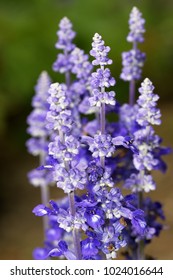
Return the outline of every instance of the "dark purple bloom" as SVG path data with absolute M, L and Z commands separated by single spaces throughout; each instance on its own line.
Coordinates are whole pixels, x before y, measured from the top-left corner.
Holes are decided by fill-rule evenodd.
M 85 212 L 85 216 L 87 223 L 90 227 L 94 229 L 97 228 L 101 227 L 101 225 L 103 225 L 105 221 L 104 220 L 104 212 L 102 210 L 98 209 L 99 210 L 92 208 L 90 209 L 89 209 Z
M 143 235 L 144 235 L 146 228 L 146 222 L 144 216 L 144 212 L 142 210 L 138 209 L 139 210 L 135 210 L 133 213 L 133 217 L 131 221 L 132 223 L 132 225 L 135 230 L 138 234 L 142 236 Z
M 94 238 L 90 238 L 92 237 L 84 239 L 81 243 L 82 249 L 82 254 L 84 258 L 92 257 L 97 255 L 99 253 L 99 249 L 98 249 L 101 243 L 98 239 Z
M 104 170 L 101 166 L 98 165 L 96 161 L 95 162 L 94 160 L 90 162 L 88 167 L 87 170 L 89 176 L 89 180 L 92 182 L 97 182 L 99 178 L 100 179 L 103 176 Z
M 38 247 L 34 249 L 33 254 L 33 258 L 36 260 L 44 260 L 48 257 L 48 253 L 49 253 L 47 249 L 48 248 L 42 248 Z
M 64 232 L 64 230 L 58 226 L 58 223 L 57 225 L 53 227 L 48 229 L 46 232 L 46 237 L 49 242 L 55 242 L 53 241 L 57 242 L 55 241 L 60 240 Z
M 32 212 L 37 216 L 42 216 L 51 214 L 51 210 L 49 208 L 42 204 L 37 205 L 35 208 L 34 208 Z

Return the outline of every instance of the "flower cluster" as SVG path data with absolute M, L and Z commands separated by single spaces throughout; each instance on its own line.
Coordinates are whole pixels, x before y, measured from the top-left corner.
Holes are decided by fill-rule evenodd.
M 145 61 L 145 53 L 141 52 L 137 47 L 137 43 L 140 43 L 144 41 L 143 33 L 145 32 L 144 25 L 145 21 L 142 17 L 142 15 L 139 10 L 135 7 L 134 7 L 131 12 L 129 21 L 129 25 L 130 31 L 127 37 L 127 41 L 133 43 L 133 49 L 127 52 L 123 52 L 122 55 L 122 62 L 123 68 L 120 77 L 122 79 L 125 81 L 135 81 L 141 79 L 142 69 L 143 66 Z
M 142 17 L 142 15 L 140 11 L 135 7 L 133 7 L 132 12 L 131 10 L 129 21 L 129 25 L 130 31 L 127 37 L 127 41 L 130 42 L 138 42 L 140 43 L 144 41 L 143 34 L 145 32 L 145 28 L 144 27 L 145 21 Z
M 33 110 L 27 119 L 27 122 L 29 126 L 27 130 L 27 132 L 33 137 L 27 141 L 27 147 L 29 152 L 34 155 L 39 155 L 43 153 L 45 153 L 47 146 L 47 142 L 48 132 L 46 128 L 46 117 L 47 111 L 49 106 L 47 101 L 48 95 L 48 91 L 51 81 L 46 71 L 42 72 L 35 87 L 35 95 L 33 98 L 32 102 Z
M 159 98 L 160 97 L 156 94 L 153 94 L 154 87 L 151 82 L 147 77 L 141 85 L 141 89 L 140 87 L 139 90 L 140 95 L 137 101 L 138 104 L 140 108 L 139 108 L 137 116 L 137 120 L 138 124 L 145 127 L 149 125 L 159 125 L 161 124 L 161 120 L 160 119 L 161 115 L 160 110 L 156 108 L 157 102 Z
M 106 104 L 115 105 L 115 92 L 113 91 L 108 92 L 104 89 L 115 85 L 115 80 L 111 75 L 111 73 L 109 69 L 104 66 L 112 64 L 112 60 L 108 58 L 108 54 L 110 50 L 110 47 L 106 46 L 100 35 L 96 33 L 93 38 L 92 46 L 92 50 L 90 52 L 91 56 L 95 58 L 92 63 L 95 67 L 95 65 L 101 67 L 96 70 L 97 71 L 92 73 L 91 80 L 92 94 L 90 98 L 89 99 L 90 105 L 94 107 L 104 107 L 101 105 Z
M 126 81 L 137 80 L 138 80 L 141 78 L 142 70 L 143 65 L 144 67 L 145 58 L 145 54 L 140 51 L 141 50 L 136 50 L 132 49 L 131 51 L 125 52 L 122 53 L 122 63 L 123 67 L 122 72 L 120 76 L 120 78 Z
M 28 174 L 33 185 L 47 186 L 50 182 L 63 191 L 65 197 L 61 200 L 48 200 L 48 196 L 32 210 L 36 216 L 42 216 L 46 224 L 44 228 L 44 247 L 34 249 L 33 255 L 35 259 L 65 258 L 71 260 L 84 259 L 82 260 L 116 259 L 119 249 L 126 247 L 125 256 L 130 259 L 140 259 L 145 258 L 144 245 L 149 243 L 154 236 L 158 236 L 163 226 L 158 220 L 158 218 L 164 219 L 161 203 L 142 197 L 144 192 L 148 193 L 156 189 L 156 184 L 153 179 L 151 172 L 154 168 L 165 172 L 166 166 L 161 157 L 171 151 L 161 146 L 161 138 L 156 135 L 152 125 L 160 125 L 160 111 L 157 107 L 158 95 L 153 93 L 154 87 L 148 78 L 143 81 L 139 90 L 140 95 L 135 103 L 135 81 L 141 78 L 145 55 L 137 49 L 137 43 L 143 42 L 144 25 L 145 21 L 138 9 L 134 6 L 129 19 L 130 31 L 126 40 L 133 43 L 133 50 L 123 53 L 123 70 L 121 74 L 122 79 L 130 82 L 130 100 L 129 104 L 120 105 L 115 99 L 115 91 L 109 88 L 115 86 L 116 82 L 112 76 L 109 67 L 113 62 L 109 57 L 110 48 L 98 33 L 94 35 L 90 55 L 94 58 L 91 64 L 88 56 L 72 42 L 76 35 L 72 28 L 72 23 L 65 17 L 60 21 L 56 48 L 62 51 L 53 65 L 54 71 L 64 74 L 65 83 L 50 83 L 50 79 L 44 73 L 39 80 L 36 90 L 36 95 L 33 99 L 34 112 L 28 117 L 29 131 L 33 138 L 28 143 L 29 150 L 35 155 L 42 155 L 41 167 Z M 118 114 L 118 120 L 110 122 L 107 117 L 108 112 Z M 130 192 L 127 196 L 123 194 L 124 190 L 119 188 L 120 184 Z

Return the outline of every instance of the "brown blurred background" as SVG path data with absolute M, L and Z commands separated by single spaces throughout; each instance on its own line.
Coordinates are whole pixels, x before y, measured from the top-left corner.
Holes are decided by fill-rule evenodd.
M 151 79 L 156 88 L 155 92 L 160 95 L 159 105 L 161 109 L 163 122 L 161 126 L 156 128 L 157 133 L 164 139 L 163 144 L 167 146 L 173 146 L 173 92 L 172 88 L 173 66 L 173 2 L 169 0 L 146 1 L 128 0 L 121 1 L 115 0 L 90 0 L 86 1 L 76 0 L 1 0 L 0 7 L 0 139 L 1 152 L 0 203 L 0 259 L 32 259 L 32 251 L 34 247 L 42 245 L 42 228 L 41 219 L 36 217 L 32 213 L 32 208 L 40 202 L 40 196 L 39 189 L 33 187 L 28 183 L 26 173 L 38 165 L 37 159 L 27 154 L 25 143 L 28 137 L 26 133 L 26 118 L 31 110 L 31 99 L 34 93 L 33 88 L 39 75 L 42 70 L 47 70 L 54 81 L 61 81 L 62 77 L 52 72 L 52 64 L 55 60 L 57 52 L 54 46 L 57 39 L 56 33 L 60 19 L 65 16 L 69 17 L 73 23 L 77 36 L 75 41 L 78 46 L 89 52 L 93 34 L 97 32 L 102 35 L 107 45 L 111 46 L 110 55 L 114 62 L 111 70 L 117 81 L 116 90 L 117 98 L 120 102 L 127 101 L 128 84 L 119 79 L 121 68 L 121 52 L 131 49 L 131 45 L 125 41 L 128 33 L 128 22 L 129 14 L 133 6 L 137 6 L 146 20 L 146 28 L 145 41 L 139 48 L 147 54 L 147 60 L 144 67 L 143 76 Z M 165 225 L 167 229 L 162 232 L 160 237 L 155 239 L 152 244 L 148 246 L 147 252 L 157 259 L 173 259 L 173 155 L 164 157 L 169 169 L 165 175 L 155 171 L 154 176 L 158 186 L 157 191 L 152 193 L 152 197 L 163 203 L 166 217 Z M 59 191 L 53 188 L 51 198 L 56 198 Z

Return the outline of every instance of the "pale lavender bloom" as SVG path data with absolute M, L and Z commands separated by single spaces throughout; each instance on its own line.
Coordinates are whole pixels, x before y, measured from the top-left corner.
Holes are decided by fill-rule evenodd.
M 115 80 L 111 75 L 110 69 L 107 68 L 105 69 L 98 68 L 96 72 L 92 73 L 91 84 L 91 85 L 93 88 L 104 87 L 108 88 L 108 87 L 116 85 L 115 84 Z
M 27 122 L 29 126 L 27 130 L 28 133 L 34 137 L 46 137 L 48 133 L 46 128 L 45 126 L 45 122 L 46 118 L 47 110 L 43 110 L 43 108 L 35 108 L 30 114 L 27 119 Z
M 47 128 L 50 130 L 61 130 L 64 132 L 69 132 L 72 128 L 72 113 L 70 109 L 69 111 L 70 100 L 68 96 L 67 95 L 67 86 L 64 84 L 55 83 L 50 86 L 48 102 L 49 102 L 50 106 L 49 110 L 47 114 L 47 123 L 48 121 Z
M 128 104 L 124 104 L 120 107 L 119 112 L 120 125 L 126 128 L 128 134 L 133 135 L 134 131 L 136 131 L 139 127 L 138 123 L 136 121 L 138 110 L 138 105 L 136 104 L 133 106 L 132 106 Z
M 31 139 L 27 140 L 26 144 L 27 146 L 28 152 L 35 156 L 38 156 L 44 152 L 48 152 L 47 151 L 48 142 L 45 139 L 41 138 L 29 138 Z
M 52 155 L 54 159 L 56 159 L 60 161 L 60 162 L 67 161 L 71 161 L 79 152 L 80 143 L 79 143 L 77 139 L 73 136 L 72 135 L 68 136 L 65 135 L 63 143 L 59 136 L 57 136 L 55 137 L 53 142 L 50 142 L 48 147 L 49 149 L 49 155 Z
M 141 128 L 139 127 L 134 133 L 135 142 L 136 140 L 139 143 L 146 143 L 146 139 L 147 139 L 147 143 L 151 150 L 160 147 L 161 139 L 158 135 L 156 135 L 154 130 L 152 126 L 149 126 L 145 127 L 145 126 Z
M 136 148 L 132 143 L 133 142 L 130 137 L 117 136 L 117 137 L 112 138 L 110 134 L 101 134 L 101 131 L 92 137 L 88 136 L 83 136 L 82 139 L 82 143 L 87 143 L 89 146 L 89 151 L 91 151 L 94 158 L 103 157 L 101 156 L 108 157 L 112 157 L 118 145 L 119 146 L 123 146 L 126 148 L 130 148 L 134 153 L 138 153 L 138 152 Z
M 70 58 L 69 60 L 72 65 L 71 72 L 75 74 L 78 79 L 82 79 L 86 80 L 90 74 L 92 69 L 92 65 L 88 60 L 88 55 L 84 53 L 84 51 L 76 47 L 71 53 Z
M 69 133 L 71 130 L 73 126 L 73 121 L 71 116 L 72 116 L 71 110 L 65 110 L 61 112 L 58 115 L 55 113 L 50 112 L 50 110 L 47 114 L 47 118 L 46 116 L 48 122 L 47 127 L 50 130 L 62 130 L 62 132 L 67 133 Z
M 139 154 L 134 154 L 133 157 L 133 161 L 134 165 L 137 170 L 146 170 L 151 171 L 151 170 L 156 168 L 159 162 L 158 159 L 155 158 L 152 149 L 153 148 L 146 143 L 144 142 L 138 145 L 137 145 L 139 152 Z
M 129 178 L 125 181 L 124 186 L 125 188 L 129 189 L 133 192 L 139 192 L 143 191 L 145 192 L 149 192 L 156 189 L 156 185 L 151 175 L 147 175 L 140 173 L 136 173 L 138 174 L 131 174 Z
M 90 103 L 89 98 L 90 98 L 89 96 L 85 96 L 82 101 L 79 105 L 79 112 L 87 115 L 88 114 L 96 113 L 97 109 L 95 106 L 91 106 Z
M 66 17 L 65 17 L 60 21 L 59 26 L 59 30 L 57 32 L 58 37 L 58 41 L 55 46 L 56 46 L 57 49 L 61 49 L 71 51 L 74 47 L 73 43 L 72 45 L 72 40 L 73 40 L 76 34 L 73 30 L 72 27 L 73 27 L 71 21 Z
M 56 61 L 53 64 L 53 70 L 56 72 L 58 72 L 62 74 L 67 72 L 71 70 L 72 66 L 73 65 L 69 62 L 69 58 L 68 56 L 70 55 L 64 54 L 60 54 L 62 53 L 58 54 Z
M 33 137 L 36 137 L 41 138 L 46 137 L 48 133 L 46 127 L 45 128 L 46 122 L 46 115 L 49 105 L 47 101 L 48 95 L 48 91 L 50 84 L 50 79 L 47 73 L 45 72 L 46 71 L 42 72 L 38 79 L 37 84 L 35 87 L 35 95 L 32 100 L 32 105 L 34 109 L 28 117 L 27 122 L 29 126 L 27 130 L 29 134 Z
M 64 190 L 65 193 L 69 193 L 77 189 L 83 190 L 85 188 L 87 181 L 87 174 L 85 170 L 82 171 L 77 168 L 72 168 L 68 170 L 66 170 L 63 166 L 57 165 L 56 165 L 53 173 L 54 179 L 56 182 L 58 187 Z
M 47 101 L 48 94 L 48 90 L 50 85 L 50 79 L 47 73 L 48 72 L 43 71 L 39 77 L 37 84 L 35 87 L 35 95 L 32 100 L 33 111 L 30 114 L 27 119 L 27 122 L 29 126 L 27 130 L 27 131 L 31 136 L 32 138 L 27 141 L 26 144 L 29 152 L 34 155 L 38 155 L 45 151 L 47 146 L 47 138 L 49 133 L 46 127 L 46 116 L 48 109 L 49 105 Z
M 51 173 L 50 173 L 43 169 L 41 170 L 39 169 L 35 169 L 33 170 L 28 173 L 28 178 L 31 184 L 36 187 L 39 187 L 47 185 L 51 182 L 52 182 L 52 178 Z
M 136 50 L 132 49 L 131 51 L 125 52 L 122 53 L 122 64 L 123 66 L 121 76 L 119 77 L 125 81 L 137 80 L 141 79 L 142 69 L 143 66 L 145 61 L 145 53 L 144 53 L 137 49 Z
M 94 136 L 95 134 L 95 132 L 99 130 L 99 124 L 98 120 L 94 119 L 95 120 L 90 121 L 85 124 L 84 123 L 83 131 L 84 129 L 84 134 L 91 135 L 89 136 Z
M 145 21 L 142 17 L 142 13 L 135 7 L 134 6 L 130 14 L 129 25 L 130 31 L 127 37 L 127 41 L 130 42 L 142 42 L 144 41 L 143 34 L 145 32 L 145 28 L 144 27 Z
M 70 53 L 75 47 L 75 46 L 72 42 L 76 34 L 72 29 L 72 24 L 68 18 L 66 17 L 64 17 L 60 22 L 59 26 L 59 30 L 57 32 L 58 37 L 58 41 L 55 46 L 56 46 L 57 49 L 61 49 L 65 52 L 63 54 L 59 54 L 57 55 L 57 59 L 54 63 L 53 66 L 53 70 L 57 72 L 64 73 L 71 70 L 72 66 L 71 62 L 70 61 Z
M 63 110 L 67 109 L 67 108 L 70 104 L 70 100 L 67 96 L 67 86 L 65 84 L 53 83 L 52 85 L 51 83 L 49 90 L 48 89 L 49 95 L 49 96 L 47 100 L 50 105 L 49 110 L 57 113 L 61 112 Z
M 38 79 L 37 83 L 35 87 L 35 94 L 32 100 L 32 106 L 35 108 L 43 108 L 43 106 L 46 110 L 48 107 L 47 101 L 48 95 L 48 91 L 51 81 L 49 76 L 46 71 L 43 71 L 40 75 Z
M 114 91 L 106 92 L 102 92 L 97 89 L 93 89 L 92 91 L 92 95 L 91 96 L 88 100 L 91 107 L 98 107 L 98 108 L 102 106 L 102 104 L 105 104 L 114 106 L 116 103 L 115 99 L 114 96 L 115 98 L 115 93 Z
M 102 175 L 101 175 L 99 179 L 98 178 L 95 184 L 94 182 L 93 192 L 97 192 L 97 191 L 106 187 L 108 187 L 112 188 L 114 186 L 114 182 L 111 176 L 111 169 L 107 167 L 106 166 Z M 91 178 L 91 175 L 90 176 Z
M 93 38 L 92 49 L 90 52 L 91 55 L 94 56 L 95 60 L 93 60 L 92 64 L 94 65 L 98 65 L 100 66 L 92 75 L 90 79 L 90 85 L 91 87 L 90 92 L 91 92 L 90 96 L 88 100 L 89 102 L 91 107 L 95 108 L 97 111 L 97 108 L 103 108 L 103 104 L 115 106 L 115 92 L 113 91 L 108 92 L 104 89 L 115 85 L 115 80 L 111 75 L 111 71 L 107 68 L 103 68 L 107 65 L 112 64 L 112 60 L 108 59 L 108 54 L 110 50 L 110 47 L 106 46 L 100 35 L 96 33 Z
M 112 64 L 112 60 L 107 57 L 109 56 L 107 56 L 110 50 L 110 47 L 105 45 L 104 41 L 102 39 L 101 35 L 100 35 L 97 33 L 96 32 L 93 38 L 92 46 L 92 50 L 90 51 L 90 55 L 96 58 L 92 62 L 92 64 L 95 65 L 99 65 L 101 66 L 108 65 Z
M 112 138 L 111 135 L 107 135 L 99 133 L 98 135 L 97 133 L 89 144 L 89 151 L 91 151 L 94 158 L 105 156 L 106 157 L 111 157 L 115 151 L 115 147 L 112 142 Z
M 155 155 L 154 151 L 160 147 L 160 137 L 157 136 L 151 126 L 147 126 L 134 132 L 134 143 L 138 149 L 139 153 L 133 155 L 133 162 L 137 170 L 142 170 L 147 169 L 145 170 L 151 171 L 152 169 L 156 169 L 159 163 L 159 160 Z
M 57 217 L 57 220 L 59 224 L 59 227 L 62 228 L 68 232 L 71 232 L 74 228 L 77 229 L 84 229 L 82 230 L 86 231 L 88 227 L 86 223 L 86 220 L 82 212 L 83 211 L 77 212 L 76 212 L 75 216 L 72 215 L 67 211 L 61 208 L 60 209 L 60 210 Z
M 151 81 L 147 78 L 141 83 L 141 88 L 140 86 L 139 90 L 140 95 L 137 101 L 139 108 L 137 116 L 137 121 L 141 126 L 154 125 L 160 125 L 161 123 L 161 115 L 160 110 L 156 108 L 157 102 L 159 98 L 159 96 L 158 95 L 153 93 L 154 87 Z
M 73 221 L 74 217 L 71 215 L 65 210 L 61 208 L 60 209 L 57 221 L 59 224 L 60 228 L 62 228 L 67 232 L 71 232 L 73 228 Z

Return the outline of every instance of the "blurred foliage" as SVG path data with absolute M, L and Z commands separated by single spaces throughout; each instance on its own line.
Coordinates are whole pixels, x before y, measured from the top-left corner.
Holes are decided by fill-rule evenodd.
M 147 60 L 144 69 L 143 74 L 151 79 L 156 87 L 156 91 L 161 97 L 161 102 L 173 100 L 172 89 L 171 85 L 173 72 L 173 1 L 169 0 L 123 0 L 121 1 L 115 0 L 30 0 L 1 0 L 0 5 L 0 133 L 7 136 L 9 131 L 14 133 L 14 139 L 19 139 L 18 134 L 25 138 L 24 132 L 26 124 L 25 121 L 27 114 L 31 111 L 30 103 L 34 92 L 33 88 L 39 75 L 42 70 L 47 70 L 54 81 L 61 81 L 63 78 L 52 71 L 52 63 L 56 60 L 57 50 L 53 47 L 57 40 L 56 33 L 60 19 L 66 15 L 72 22 L 77 35 L 75 42 L 81 48 L 89 52 L 93 35 L 96 31 L 101 34 L 107 45 L 110 45 L 111 49 L 110 55 L 114 62 L 112 69 L 113 74 L 117 81 L 116 91 L 118 100 L 127 100 L 128 84 L 118 79 L 121 71 L 121 52 L 131 48 L 131 44 L 126 42 L 126 37 L 128 33 L 128 24 L 129 14 L 133 6 L 137 6 L 140 10 L 146 20 L 146 27 L 145 42 L 139 46 L 142 51 L 146 52 L 147 56 Z M 14 140 L 19 143 L 21 140 Z

